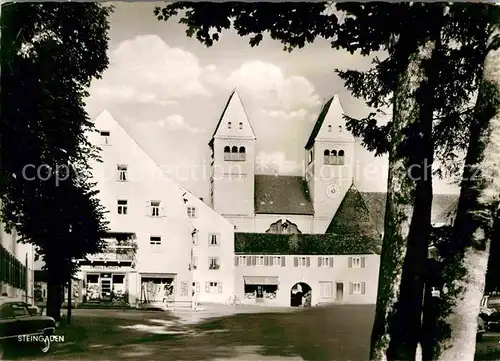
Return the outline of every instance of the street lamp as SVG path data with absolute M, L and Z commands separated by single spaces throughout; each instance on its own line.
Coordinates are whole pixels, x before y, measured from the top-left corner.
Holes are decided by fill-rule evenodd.
M 68 284 L 68 294 L 67 317 L 67 323 L 70 324 L 71 322 L 71 316 L 72 306 L 71 302 L 72 286 L 71 272 L 70 272 Z M 70 223 L 68 232 L 69 231 L 70 236 L 71 238 L 72 230 L 72 226 Z

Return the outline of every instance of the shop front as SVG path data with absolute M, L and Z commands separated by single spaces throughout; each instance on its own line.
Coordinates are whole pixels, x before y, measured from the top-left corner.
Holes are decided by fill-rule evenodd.
M 86 272 L 84 280 L 86 293 L 83 298 L 83 302 L 96 303 L 106 302 L 113 303 L 121 303 L 125 304 L 128 303 L 128 274 L 120 271 L 110 272 L 110 270 L 106 270 L 105 272 L 97 272 L 93 271 Z
M 176 275 L 167 273 L 141 273 L 140 278 L 141 289 L 140 300 L 140 304 L 150 304 L 165 305 L 175 301 L 175 281 Z
M 82 297 L 84 303 L 96 303 L 129 304 L 129 275 L 135 268 L 134 263 L 136 251 L 135 237 L 135 233 L 108 233 L 105 239 L 106 243 L 102 253 L 85 256 L 87 258 L 77 261 L 81 268 L 81 279 L 83 280 Z
M 279 282 L 278 277 L 274 276 L 244 276 L 244 303 L 275 303 L 277 293 L 279 286 Z

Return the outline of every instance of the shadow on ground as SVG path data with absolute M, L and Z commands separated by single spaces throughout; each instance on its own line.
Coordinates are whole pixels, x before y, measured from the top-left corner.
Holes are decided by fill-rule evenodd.
M 320 361 L 321 360 L 366 360 L 369 352 L 369 343 L 374 311 L 374 306 L 345 306 L 318 307 L 291 312 L 267 313 L 245 313 L 209 319 L 193 325 L 182 325 L 178 318 L 167 312 L 148 312 L 132 310 L 125 311 L 109 310 L 75 310 L 72 325 L 62 325 L 57 334 L 65 335 L 65 343 L 55 344 L 50 354 L 45 356 L 18 353 L 11 355 L 11 359 L 84 360 L 135 360 L 144 358 L 150 360 L 204 360 L 223 359 L 246 360 L 279 359 Z

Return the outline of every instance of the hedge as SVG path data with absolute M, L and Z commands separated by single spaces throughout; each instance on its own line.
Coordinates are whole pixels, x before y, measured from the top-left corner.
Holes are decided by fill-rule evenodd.
M 375 238 L 358 235 L 324 234 L 283 234 L 235 233 L 235 253 L 256 254 L 329 254 L 336 255 L 359 254 L 380 254 L 381 244 L 381 240 Z

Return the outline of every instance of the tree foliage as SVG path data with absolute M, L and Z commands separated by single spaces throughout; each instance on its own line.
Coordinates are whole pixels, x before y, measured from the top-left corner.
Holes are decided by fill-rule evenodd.
M 89 161 L 98 158 L 98 149 L 92 146 L 87 139 L 87 132 L 93 131 L 93 124 L 86 113 L 84 99 L 92 79 L 99 78 L 108 65 L 108 27 L 107 17 L 112 9 L 94 3 L 3 3 L 1 16 L 2 74 L 1 165 L 1 216 L 8 229 L 15 227 L 23 242 L 31 242 L 45 262 L 49 275 L 49 283 L 59 285 L 67 282 L 70 274 L 75 271 L 74 259 L 100 251 L 102 237 L 107 229 L 103 208 L 100 204 L 93 184 L 90 180 Z

